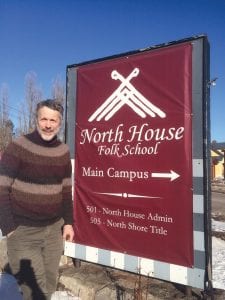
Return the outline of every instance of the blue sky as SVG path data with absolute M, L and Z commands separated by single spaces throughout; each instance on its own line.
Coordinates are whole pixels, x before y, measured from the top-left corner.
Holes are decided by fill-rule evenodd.
M 11 117 L 16 120 L 18 105 L 25 97 L 25 75 L 32 70 L 37 76 L 37 82 L 43 92 L 44 98 L 51 97 L 51 88 L 53 80 L 58 76 L 64 83 L 66 80 L 66 66 L 72 64 L 156 45 L 197 35 L 207 34 L 210 45 L 210 78 L 218 77 L 215 87 L 211 87 L 211 138 L 221 142 L 225 141 L 224 121 L 225 111 L 225 0 L 122 0 L 38 0 L 0 0 L 0 85 L 7 84 L 9 92 L 9 101 Z

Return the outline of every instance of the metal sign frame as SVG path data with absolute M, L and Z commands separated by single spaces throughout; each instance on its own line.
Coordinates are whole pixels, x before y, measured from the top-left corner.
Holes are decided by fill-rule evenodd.
M 193 113 L 192 132 L 192 141 L 193 197 L 193 225 L 194 255 L 194 267 L 190 268 L 154 260 L 97 248 L 84 245 L 66 242 L 65 245 L 65 255 L 78 259 L 135 273 L 198 288 L 203 289 L 209 288 L 212 284 L 211 263 L 212 252 L 211 239 L 211 201 L 210 178 L 210 120 L 209 115 L 210 111 L 209 94 L 209 44 L 206 36 L 202 35 L 151 47 L 145 49 L 108 57 L 97 60 L 67 66 L 67 84 L 66 107 L 66 141 L 70 148 L 72 161 L 74 165 L 74 157 L 76 101 L 76 84 L 77 68 L 83 65 L 111 59 L 125 55 L 130 55 L 141 52 L 154 50 L 159 48 L 168 47 L 181 43 L 192 43 L 193 50 L 192 57 L 192 109 Z

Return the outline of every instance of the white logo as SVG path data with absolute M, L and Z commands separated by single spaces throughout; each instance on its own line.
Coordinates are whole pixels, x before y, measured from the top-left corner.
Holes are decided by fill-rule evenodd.
M 153 104 L 146 99 L 130 82 L 133 77 L 137 77 L 139 73 L 139 69 L 135 68 L 126 79 L 114 69 L 111 74 L 112 79 L 121 81 L 120 85 L 90 117 L 87 121 L 91 122 L 96 119 L 99 122 L 103 117 L 106 122 L 124 105 L 127 105 L 135 112 L 141 117 L 144 118 L 148 115 L 155 118 L 157 114 L 161 119 L 166 117 L 165 113 Z

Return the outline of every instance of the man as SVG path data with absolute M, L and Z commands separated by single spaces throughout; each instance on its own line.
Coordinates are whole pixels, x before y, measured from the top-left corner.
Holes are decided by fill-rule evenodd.
M 40 300 L 50 299 L 56 288 L 58 269 L 59 263 L 63 248 L 63 240 L 72 241 L 74 236 L 71 186 L 71 164 L 68 146 L 59 141 L 57 137 L 62 122 L 63 108 L 56 100 L 46 100 L 38 103 L 36 111 L 36 131 L 13 140 L 3 154 L 0 164 L 0 225 L 3 235 L 7 235 L 7 244 L 9 264 L 11 271 L 17 279 L 22 291 L 24 300 Z

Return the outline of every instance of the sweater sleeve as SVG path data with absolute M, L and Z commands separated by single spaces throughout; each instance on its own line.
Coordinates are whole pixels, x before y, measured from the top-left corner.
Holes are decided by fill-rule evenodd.
M 2 231 L 3 236 L 4 236 L 16 229 L 15 228 L 11 206 L 11 202 L 10 195 L 11 187 L 17 175 L 20 162 L 20 160 L 15 153 L 15 148 L 13 143 L 11 143 L 4 152 L 0 161 L 0 228 Z
M 63 191 L 62 189 L 63 197 L 63 214 L 64 224 L 67 225 L 73 225 L 73 210 L 72 191 L 72 170 L 70 158 L 68 153 L 68 160 L 65 171 L 65 175 L 63 181 Z

